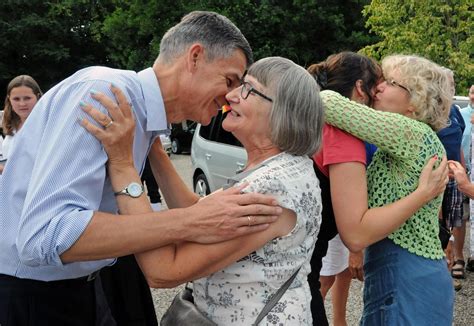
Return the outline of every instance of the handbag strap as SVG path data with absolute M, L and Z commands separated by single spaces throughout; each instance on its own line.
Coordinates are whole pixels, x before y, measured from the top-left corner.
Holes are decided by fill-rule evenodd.
M 255 326 L 259 324 L 264 317 L 269 313 L 278 302 L 283 295 L 289 287 L 295 278 L 301 267 L 299 267 L 294 273 L 279 289 L 276 293 L 274 293 L 262 310 L 258 316 L 256 320 L 253 325 Z

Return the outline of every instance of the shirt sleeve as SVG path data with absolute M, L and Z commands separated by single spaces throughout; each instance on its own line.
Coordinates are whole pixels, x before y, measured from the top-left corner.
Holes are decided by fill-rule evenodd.
M 419 157 L 424 145 L 439 141 L 428 125 L 397 113 L 385 112 L 374 110 L 364 105 L 351 101 L 345 97 L 333 91 L 321 91 L 321 96 L 324 101 L 326 122 L 374 145 L 378 148 L 403 161 L 417 161 L 421 158 Z M 433 150 L 433 153 L 423 153 L 431 156 L 438 153 Z M 425 165 L 424 156 L 422 160 Z
M 333 164 L 349 162 L 358 162 L 366 165 L 366 153 L 363 141 L 333 126 L 326 124 L 323 129 L 323 145 L 320 152 L 315 156 L 321 156 L 320 162 L 325 169 L 327 169 L 329 165 Z
M 49 110 L 44 127 L 41 131 L 41 140 L 35 143 L 39 147 L 26 152 L 37 152 L 36 157 L 26 158 L 33 161 L 33 168 L 20 219 L 17 242 L 20 259 L 23 263 L 30 266 L 45 265 L 62 265 L 60 255 L 72 246 L 82 234 L 91 220 L 94 211 L 99 209 L 105 180 L 107 156 L 100 142 L 80 125 L 79 119 L 87 116 L 78 105 L 82 101 L 90 104 L 106 113 L 99 103 L 90 97 L 91 89 L 101 92 L 113 98 L 109 83 L 101 81 L 74 84 L 60 88 L 55 95 L 48 98 L 49 103 L 39 109 Z M 29 147 L 28 139 L 21 137 L 16 145 Z

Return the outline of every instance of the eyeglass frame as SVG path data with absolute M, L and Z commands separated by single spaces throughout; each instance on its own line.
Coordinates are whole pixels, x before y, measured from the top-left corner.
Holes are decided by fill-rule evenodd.
M 401 84 L 392 79 L 385 79 L 385 82 L 391 86 L 396 86 L 400 88 L 401 88 L 406 91 L 411 95 L 411 91 L 405 86 L 404 86 Z
M 241 90 L 240 95 L 242 99 L 246 100 L 250 94 L 250 93 L 254 93 L 267 100 L 270 102 L 273 102 L 273 99 L 272 99 L 258 90 L 256 90 L 252 84 L 244 80 L 245 76 L 247 75 L 247 71 L 245 71 L 241 79 L 240 80 L 240 84 Z M 247 93 L 244 97 L 244 88 Z

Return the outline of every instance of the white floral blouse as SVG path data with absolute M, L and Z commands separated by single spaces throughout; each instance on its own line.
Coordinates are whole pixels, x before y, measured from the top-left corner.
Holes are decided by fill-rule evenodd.
M 310 307 L 311 297 L 307 276 L 310 272 L 310 261 L 321 223 L 321 213 L 322 207 L 320 193 L 319 182 L 314 172 L 312 160 L 308 157 L 296 156 L 285 153 L 281 153 L 263 162 L 249 173 L 245 172 L 240 182 L 247 181 L 251 184 L 243 191 L 271 194 L 279 201 L 280 205 L 295 212 L 297 217 L 296 226 L 287 236 L 274 239 L 256 251 L 224 269 L 204 278 L 194 281 L 194 299 L 198 308 L 219 325 L 252 325 L 270 297 L 274 293 L 286 282 L 301 265 L 301 269 L 286 292 L 259 325 L 312 325 L 312 320 Z

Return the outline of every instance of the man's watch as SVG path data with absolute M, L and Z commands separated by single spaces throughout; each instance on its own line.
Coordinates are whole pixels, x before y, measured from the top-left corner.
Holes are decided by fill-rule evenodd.
M 125 195 L 129 196 L 133 198 L 137 198 L 141 196 L 143 194 L 144 190 L 144 188 L 142 184 L 134 182 L 132 182 L 122 190 L 114 193 L 114 195 Z

